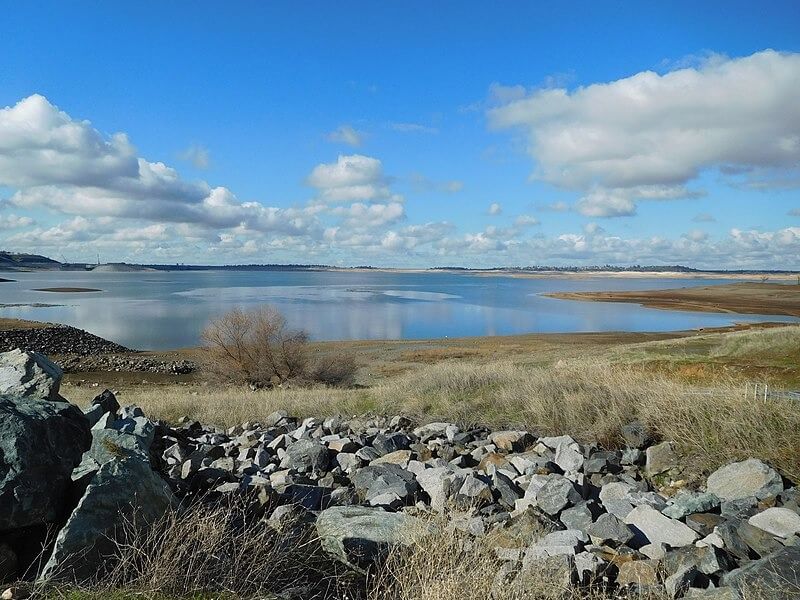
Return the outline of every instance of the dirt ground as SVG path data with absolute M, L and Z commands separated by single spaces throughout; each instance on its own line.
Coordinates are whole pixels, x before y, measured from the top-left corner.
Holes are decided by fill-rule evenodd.
M 708 312 L 724 312 L 744 314 L 765 314 L 791 316 L 800 316 L 800 285 L 792 284 L 738 282 L 731 284 L 662 290 L 615 292 L 573 292 L 545 294 L 550 297 L 573 300 L 636 303 L 652 308 Z

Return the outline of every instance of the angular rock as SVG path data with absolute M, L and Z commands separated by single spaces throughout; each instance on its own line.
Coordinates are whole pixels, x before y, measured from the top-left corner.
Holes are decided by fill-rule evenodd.
M 706 486 L 707 491 L 724 500 L 737 500 L 752 496 L 761 499 L 780 494 L 783 490 L 782 478 L 776 471 L 757 459 L 749 459 L 744 461 L 732 463 L 722 467 L 708 477 Z
M 667 516 L 674 519 L 680 519 L 694 513 L 704 513 L 713 509 L 720 505 L 720 499 L 713 494 L 709 493 L 697 493 L 683 490 L 673 497 L 673 502 L 661 511 Z
M 645 471 L 647 475 L 651 477 L 665 473 L 679 466 L 680 464 L 679 458 L 675 451 L 672 442 L 663 442 L 663 443 L 647 448 L 646 453 Z
M 281 497 L 287 502 L 301 507 L 307 510 L 312 511 L 319 510 L 326 507 L 328 498 L 331 492 L 330 488 L 320 486 L 303 484 L 296 483 L 287 485 L 279 488 Z
M 116 418 L 114 414 L 110 412 L 106 412 L 91 427 L 92 431 L 100 430 L 105 429 L 112 429 Z
M 509 477 L 500 471 L 496 469 L 492 475 L 492 483 L 499 497 L 499 501 L 507 507 L 512 509 L 515 505 L 515 502 L 523 496 L 523 492 L 517 484 Z
M 634 585 L 638 587 L 647 586 L 656 586 L 658 583 L 658 561 L 652 560 L 637 560 L 633 561 L 622 562 L 618 567 L 618 572 L 616 582 L 618 586 L 623 587 Z
M 621 545 L 625 544 L 635 536 L 628 526 L 615 516 L 609 513 L 603 513 L 588 529 L 587 533 L 595 544 L 601 545 L 609 543 L 616 545 Z
M 42 400 L 63 401 L 59 394 L 60 385 L 63 374 L 63 370 L 42 354 L 15 349 L 7 352 L 0 353 L 0 396 L 9 396 Z
M 491 488 L 484 480 L 474 475 L 465 478 L 457 493 L 457 500 L 462 503 L 468 506 L 477 507 L 492 502 L 493 498 Z
M 455 424 L 444 422 L 433 422 L 414 429 L 413 434 L 425 442 L 432 438 L 441 437 L 450 438 L 459 432 L 459 428 Z
M 512 590 L 519 590 L 522 594 L 518 597 L 525 597 L 524 591 L 537 585 L 541 586 L 542 582 L 546 582 L 547 590 L 552 593 L 552 597 L 558 597 L 559 592 L 564 593 L 568 591 L 577 578 L 573 556 L 565 554 L 559 554 L 542 557 L 535 557 L 528 560 L 527 556 L 523 562 L 523 566 L 512 585 Z
M 151 468 L 150 463 L 132 456 L 126 458 L 113 460 L 103 464 L 94 476 L 75 509 L 57 536 L 53 550 L 41 574 L 41 579 L 60 578 L 81 582 L 95 576 L 106 559 L 113 554 L 115 547 L 114 541 L 124 519 L 137 528 L 145 527 L 161 518 L 171 507 L 172 495 L 166 484 Z
M 72 471 L 81 461 L 83 452 L 91 446 L 91 436 L 88 422 L 78 407 L 67 403 L 26 397 L 0 396 L 0 531 L 56 522 L 66 506 Z M 34 375 L 38 382 L 29 391 L 48 389 L 57 391 L 57 386 L 48 388 L 41 375 Z M 40 362 L 30 361 L 29 366 L 33 369 Z M 2 355 L 19 355 L 13 352 Z
M 489 441 L 500 449 L 512 452 L 522 452 L 528 446 L 534 442 L 534 438 L 530 433 L 523 431 L 500 431 L 492 433 L 489 437 Z
M 286 455 L 281 462 L 281 467 L 301 472 L 320 472 L 326 470 L 329 464 L 329 455 L 326 447 L 315 441 L 307 439 L 301 439 L 287 446 Z
M 396 433 L 384 434 L 380 434 L 375 437 L 372 446 L 380 455 L 384 455 L 395 452 L 399 450 L 405 450 L 409 448 L 411 441 L 408 436 L 401 432 L 394 432 Z
M 667 552 L 662 564 L 666 573 L 676 573 L 688 567 L 694 567 L 701 573 L 705 575 L 716 575 L 729 570 L 733 566 L 733 562 L 725 551 L 712 545 L 706 545 L 701 547 L 693 546 L 688 546 Z
M 743 600 L 741 593 L 733 588 L 725 586 L 727 587 L 699 589 L 701 588 L 689 588 L 684 597 L 699 600 Z
M 621 432 L 626 444 L 629 448 L 640 449 L 644 448 L 651 444 L 654 439 L 652 431 L 645 425 L 639 421 L 634 421 L 625 425 L 621 428 Z
M 564 524 L 567 529 L 575 529 L 587 533 L 594 520 L 595 517 L 599 510 L 593 503 L 585 502 L 581 502 L 575 506 L 562 511 L 560 515 L 559 520 Z
M 674 599 L 683 597 L 686 592 L 697 578 L 699 573 L 695 567 L 691 566 L 687 566 L 666 578 L 664 584 L 666 590 L 669 597 Z
M 114 421 L 113 428 L 123 433 L 138 437 L 148 449 L 154 440 L 155 428 L 154 424 L 141 414 L 120 419 Z
M 625 517 L 624 522 L 642 533 L 649 543 L 662 543 L 675 548 L 692 544 L 699 538 L 698 534 L 683 523 L 669 518 L 658 511 L 646 505 L 642 505 L 635 508 Z
M 355 472 L 351 479 L 357 493 L 364 501 L 376 505 L 387 506 L 399 503 L 401 505 L 411 500 L 418 487 L 414 475 L 408 471 L 395 464 L 380 464 L 378 465 L 370 465 Z M 385 496 L 389 494 L 397 498 L 397 502 L 393 501 L 391 496 Z
M 532 561 L 549 556 L 564 555 L 569 555 L 574 556 L 582 547 L 587 538 L 585 534 L 576 530 L 562 530 L 549 533 L 528 548 L 523 563 L 523 568 Z
M 370 465 L 383 464 L 395 464 L 403 468 L 407 467 L 411 459 L 412 453 L 410 450 L 396 450 L 396 451 L 385 454 L 371 461 Z
M 113 413 L 115 416 L 121 407 L 114 394 L 106 388 L 102 393 L 94 397 L 91 403 L 94 406 L 100 406 L 104 414 L 105 413 Z
M 574 556 L 574 565 L 579 583 L 586 585 L 590 584 L 599 577 L 603 568 L 607 563 L 595 554 L 587 551 L 583 551 Z
M 321 512 L 316 521 L 316 528 L 323 549 L 342 562 L 362 572 L 377 561 L 381 560 L 394 546 L 411 544 L 415 537 L 424 533 L 427 527 L 419 520 L 403 513 L 389 513 L 381 509 L 356 506 L 338 506 L 329 508 Z
M 550 515 L 555 515 L 565 508 L 572 506 L 584 500 L 573 483 L 564 477 L 557 475 L 550 475 L 542 487 L 536 493 L 535 499 L 538 506 L 545 512 Z
M 774 536 L 786 539 L 795 534 L 800 533 L 800 515 L 789 509 L 774 507 L 768 509 L 749 518 L 748 522 L 752 525 Z
M 464 481 L 465 475 L 457 473 L 451 468 L 447 467 L 440 467 L 424 470 L 416 475 L 416 480 L 418 484 L 430 498 L 430 505 L 432 509 L 440 513 L 444 512 L 451 498 L 457 493 Z
M 763 557 L 777 550 L 781 547 L 781 543 L 773 536 L 769 533 L 753 525 L 746 521 L 739 521 L 736 530 L 739 537 L 749 548 L 759 556 Z
M 585 460 L 584 456 L 578 451 L 569 445 L 565 444 L 560 444 L 556 449 L 554 461 L 565 473 L 576 472 L 580 470 L 583 467 Z
M 721 524 L 724 520 L 722 516 L 711 513 L 699 513 L 695 514 L 686 515 L 685 522 L 689 527 L 703 536 L 706 536 L 712 533 L 715 527 Z

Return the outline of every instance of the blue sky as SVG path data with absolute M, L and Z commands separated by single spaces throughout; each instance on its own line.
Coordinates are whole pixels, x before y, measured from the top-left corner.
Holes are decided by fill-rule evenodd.
M 80 260 L 157 262 L 374 264 L 382 266 L 677 263 L 716 268 L 800 268 L 800 4 L 793 2 L 727 2 L 689 3 L 270 2 L 14 3 L 0 29 L 0 247 Z

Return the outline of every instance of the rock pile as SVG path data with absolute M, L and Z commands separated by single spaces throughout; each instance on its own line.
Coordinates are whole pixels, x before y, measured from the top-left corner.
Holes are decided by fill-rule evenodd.
M 167 484 L 151 466 L 148 450 L 153 440 L 154 425 L 135 409 L 121 409 L 111 392 L 101 394 L 85 412 L 67 402 L 59 393 L 62 370 L 41 354 L 15 350 L 0 354 L 0 581 L 35 575 L 45 578 L 56 575 L 81 580 L 92 576 L 112 548 L 117 525 L 128 515 L 135 516 L 138 523 L 143 526 L 162 516 L 175 499 Z M 48 533 L 53 530 L 59 531 L 53 544 Z
M 547 577 L 562 585 L 601 585 L 606 590 L 664 593 L 672 597 L 739 598 L 742 590 L 758 589 L 764 599 L 789 598 L 800 586 L 800 491 L 757 458 L 731 463 L 712 473 L 702 489 L 688 489 L 680 479 L 681 463 L 671 442 L 656 443 L 655 435 L 637 422 L 623 428 L 627 448 L 611 450 L 577 442 L 569 436 L 539 437 L 528 431 L 493 431 L 440 422 L 417 426 L 405 417 L 298 419 L 280 411 L 262 421 L 222 430 L 185 419 L 175 427 L 151 421 L 136 407 L 121 407 L 109 391 L 98 396 L 82 417 L 44 386 L 35 385 L 39 397 L 6 396 L 4 403 L 36 405 L 36 410 L 3 413 L 0 463 L 0 565 L 18 575 L 26 560 L 18 532 L 49 522 L 62 527 L 39 576 L 86 577 L 101 563 L 120 513 L 141 512 L 142 522 L 152 521 L 176 503 L 241 501 L 251 503 L 268 525 L 278 528 L 288 520 L 315 529 L 322 548 L 355 571 L 365 573 L 393 547 L 406 545 L 418 535 L 441 535 L 443 527 L 471 538 L 489 540 L 498 559 L 497 573 L 489 573 L 497 590 L 516 586 L 523 591 L 530 581 Z M 36 451 L 52 456 L 52 448 L 13 450 L 10 440 L 32 435 L 37 427 L 61 428 L 72 444 L 47 433 L 48 442 L 66 449 L 46 467 L 48 475 L 33 471 Z M 44 365 L 38 378 L 55 382 L 51 365 Z M 25 355 L 43 366 L 43 356 Z M 58 516 L 58 505 L 70 508 Z
M 54 324 L 42 327 L 22 329 L 8 329 L 0 331 L 0 352 L 19 349 L 41 353 L 47 355 L 73 355 L 84 356 L 108 353 L 127 353 L 133 351 L 125 347 L 80 329 L 66 325 Z
M 47 324 L 41 327 L 20 329 L 8 329 L 0 331 L 0 352 L 19 349 L 58 357 L 59 366 L 66 372 L 134 372 L 168 374 L 188 374 L 197 370 L 197 365 L 192 361 L 184 359 L 168 360 L 142 355 L 137 351 L 125 347 L 78 328 L 60 324 Z
M 66 372 L 74 373 L 81 372 L 130 372 L 153 373 L 176 375 L 192 373 L 197 370 L 197 365 L 192 361 L 184 359 L 176 360 L 165 360 L 141 355 L 132 352 L 127 354 L 103 354 L 84 356 L 69 355 L 59 357 L 59 363 Z

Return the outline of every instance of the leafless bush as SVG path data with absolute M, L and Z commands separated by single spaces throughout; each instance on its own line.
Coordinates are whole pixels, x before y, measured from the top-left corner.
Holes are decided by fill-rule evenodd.
M 349 353 L 341 353 L 337 354 L 330 354 L 320 357 L 315 361 L 310 370 L 311 380 L 328 385 L 343 387 L 348 387 L 353 385 L 357 368 L 355 357 Z
M 269 387 L 279 385 L 290 380 L 304 380 L 317 381 L 331 385 L 344 385 L 352 383 L 356 368 L 354 360 L 343 355 L 328 357 L 312 362 L 309 354 L 307 333 L 300 330 L 289 330 L 285 318 L 272 306 L 263 306 L 249 310 L 236 308 L 213 320 L 203 331 L 201 337 L 205 354 L 206 371 L 219 380 L 246 384 L 253 388 Z

